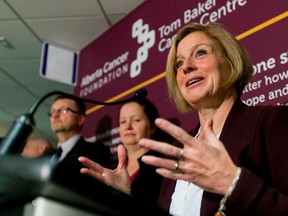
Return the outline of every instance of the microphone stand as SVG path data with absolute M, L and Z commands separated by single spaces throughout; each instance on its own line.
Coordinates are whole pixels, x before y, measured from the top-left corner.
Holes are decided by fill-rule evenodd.
M 15 154 L 19 153 L 21 148 L 24 144 L 29 135 L 33 130 L 35 126 L 35 122 L 33 117 L 36 111 L 42 102 L 47 98 L 53 95 L 64 95 L 72 99 L 79 99 L 85 102 L 91 103 L 99 105 L 114 105 L 128 102 L 132 101 L 146 97 L 148 93 L 146 89 L 140 89 L 136 91 L 134 96 L 130 98 L 121 101 L 109 102 L 96 101 L 91 99 L 86 99 L 80 98 L 74 95 L 59 91 L 53 91 L 45 95 L 39 99 L 35 102 L 27 113 L 20 116 L 16 119 L 11 127 L 8 132 L 6 137 L 2 140 L 0 150 L 0 155 Z

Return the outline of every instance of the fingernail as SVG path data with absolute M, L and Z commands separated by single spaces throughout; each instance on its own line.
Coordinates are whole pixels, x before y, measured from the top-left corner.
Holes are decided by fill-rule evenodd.
M 139 145 L 143 145 L 144 143 L 145 142 L 141 139 L 140 141 L 139 139 Z

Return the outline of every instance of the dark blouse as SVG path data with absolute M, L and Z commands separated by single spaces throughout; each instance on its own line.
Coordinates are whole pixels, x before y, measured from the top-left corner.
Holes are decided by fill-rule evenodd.
M 148 165 L 142 162 L 140 157 L 138 160 L 140 168 L 131 185 L 131 192 L 132 196 L 138 199 L 146 204 L 156 205 L 159 195 L 161 185 L 162 181 L 162 176 L 161 176 L 157 173 L 156 172 L 156 167 Z M 149 155 L 162 156 L 162 155 L 153 151 L 149 151 L 144 155 Z

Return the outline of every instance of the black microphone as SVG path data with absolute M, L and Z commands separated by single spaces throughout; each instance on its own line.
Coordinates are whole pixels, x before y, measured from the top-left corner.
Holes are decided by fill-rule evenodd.
M 137 90 L 134 95 L 133 97 L 132 97 L 124 100 L 112 102 L 102 102 L 89 99 L 83 99 L 81 98 L 82 101 L 95 104 L 100 105 L 104 105 L 108 106 L 112 105 L 116 105 L 129 102 L 132 101 L 138 100 L 147 96 L 148 94 L 147 90 L 142 88 L 142 89 Z
M 18 117 L 10 128 L 5 138 L 1 141 L 0 155 L 11 154 L 16 154 L 18 153 L 28 137 L 33 130 L 35 126 L 34 118 L 33 117 L 37 109 L 42 102 L 47 98 L 53 95 L 63 95 L 69 97 L 67 98 L 82 100 L 82 101 L 99 105 L 104 105 L 108 106 L 111 105 L 115 105 L 132 101 L 138 100 L 147 96 L 148 93 L 146 89 L 138 89 L 132 97 L 127 99 L 113 102 L 105 102 L 88 99 L 81 98 L 74 95 L 59 91 L 53 91 L 45 95 L 36 101 L 29 110 L 27 114 L 24 114 Z

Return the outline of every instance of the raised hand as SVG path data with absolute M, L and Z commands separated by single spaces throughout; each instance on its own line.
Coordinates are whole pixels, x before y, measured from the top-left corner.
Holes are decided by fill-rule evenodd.
M 131 187 L 130 178 L 127 170 L 126 163 L 126 157 L 127 159 L 126 151 L 123 145 L 119 145 L 118 148 L 118 164 L 117 168 L 113 170 L 103 167 L 97 163 L 85 157 L 79 157 L 79 159 L 78 159 L 81 163 L 87 167 L 88 168 L 83 168 L 79 171 L 83 174 L 89 175 L 90 176 L 98 180 L 103 183 L 112 187 L 124 193 L 131 195 Z
M 201 139 L 196 139 L 181 128 L 164 119 L 158 118 L 155 123 L 158 127 L 166 132 L 183 144 L 183 149 L 177 147 L 170 144 L 156 141 L 149 139 L 142 139 L 139 144 L 144 147 L 161 153 L 169 157 L 163 158 L 152 156 L 143 156 L 142 161 L 148 164 L 159 167 L 156 172 L 165 177 L 173 179 L 181 179 L 195 184 L 207 191 L 208 191 L 224 195 L 227 191 L 235 176 L 237 171 L 237 166 L 232 161 L 223 144 L 215 135 L 212 130 L 212 121 L 209 121 L 203 126 Z

